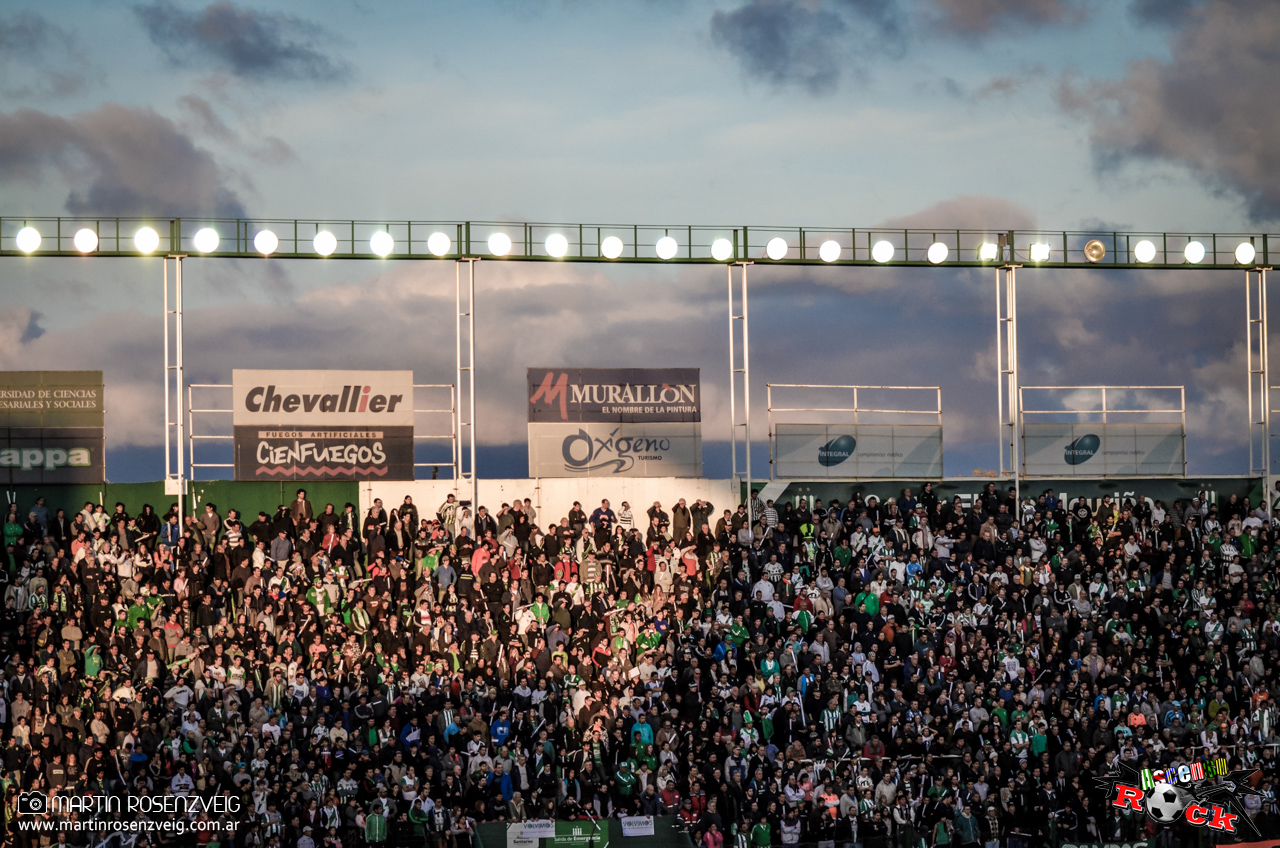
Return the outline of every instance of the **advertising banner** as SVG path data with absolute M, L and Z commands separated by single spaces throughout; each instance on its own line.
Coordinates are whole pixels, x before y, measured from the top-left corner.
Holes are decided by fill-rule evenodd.
M 233 373 L 233 412 L 236 480 L 376 479 L 413 480 L 413 379 L 411 371 L 268 371 L 236 369 Z
M 531 477 L 599 477 L 610 476 L 699 477 L 702 469 L 700 424 L 611 424 L 591 423 L 549 424 L 529 424 L 529 473 Z
M 1023 423 L 1023 473 L 1029 476 L 1064 477 L 1135 476 L 1180 476 L 1184 474 L 1185 436 L 1181 423 Z
M 527 404 L 529 427 L 529 473 L 531 477 L 586 477 L 613 476 L 698 477 L 702 471 L 700 370 L 694 369 L 529 368 L 527 372 Z
M 101 483 L 105 481 L 103 380 L 101 371 L 0 371 L 0 482 L 13 484 L 32 483 Z
M 609 829 L 607 820 L 599 824 L 588 821 L 566 821 L 556 820 L 555 825 L 555 833 L 549 844 L 549 848 L 607 848 L 609 841 Z
M 683 422 L 694 423 L 701 421 L 700 369 L 682 368 L 669 369 L 531 368 L 527 372 L 528 422 L 533 423 L 554 422 L 641 423 Z
M 648 836 L 653 836 L 655 831 L 654 826 L 654 818 L 650 816 L 620 816 L 623 837 Z
M 943 470 L 942 429 L 939 425 L 900 424 L 895 425 L 778 424 L 774 434 L 774 476 L 778 478 L 814 480 L 833 478 L 917 477 L 923 479 L 941 479 Z

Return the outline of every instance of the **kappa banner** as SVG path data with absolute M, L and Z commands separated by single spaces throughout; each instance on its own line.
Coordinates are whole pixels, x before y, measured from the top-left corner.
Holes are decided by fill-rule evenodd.
M 685 368 L 670 369 L 530 368 L 527 372 L 528 421 L 532 423 L 553 422 L 615 422 L 619 423 L 664 422 L 701 422 L 699 369 Z
M 614 424 L 586 423 L 555 424 L 547 423 L 529 425 L 529 473 L 531 477 L 596 477 L 613 476 L 696 477 L 701 475 L 702 455 L 699 424 Z
M 1023 473 L 1028 476 L 1060 477 L 1139 476 L 1180 476 L 1184 474 L 1185 435 L 1181 424 L 1131 423 L 1036 423 L 1023 423 Z
M 413 379 L 411 371 L 264 371 L 236 369 L 233 373 L 233 412 L 236 480 L 374 479 L 413 480 Z
M 0 482 L 15 484 L 28 483 L 101 483 L 105 480 L 103 380 L 101 371 L 20 371 L 0 373 Z
M 903 477 L 907 478 L 938 479 L 942 478 L 942 427 L 935 425 L 884 425 L 776 424 L 774 436 L 775 477 L 789 479 Z

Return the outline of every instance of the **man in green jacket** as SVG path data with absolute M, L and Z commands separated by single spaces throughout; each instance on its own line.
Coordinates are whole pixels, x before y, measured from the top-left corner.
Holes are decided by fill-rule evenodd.
M 365 820 L 364 835 L 366 843 L 370 845 L 379 845 L 386 844 L 388 831 L 387 822 L 382 803 L 379 801 L 374 803 L 373 808 Z

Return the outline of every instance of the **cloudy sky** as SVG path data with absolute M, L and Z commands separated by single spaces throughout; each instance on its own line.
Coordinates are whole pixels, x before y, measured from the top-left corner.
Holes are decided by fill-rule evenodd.
M 273 3 L 267 2 L 9 3 L 0 8 L 0 213 L 6 216 L 73 214 L 587 221 L 858 227 L 897 226 L 1277 232 L 1280 205 L 1279 10 L 1273 0 L 701 0 Z M 994 271 L 764 268 L 752 270 L 753 412 L 763 422 L 765 382 L 942 385 L 948 475 L 995 466 Z M 534 365 L 693 366 L 703 369 L 708 475 L 727 473 L 727 336 L 723 269 L 483 264 L 477 269 L 480 474 L 524 475 L 523 368 Z M 1243 272 L 1050 272 L 1019 274 L 1023 384 L 1187 385 L 1190 470 L 1200 475 L 1247 470 Z M 412 368 L 420 382 L 450 382 L 453 368 L 453 264 L 192 260 L 187 263 L 187 360 L 191 382 L 228 382 L 232 367 Z M 7 258 L 0 265 L 0 368 L 103 368 L 108 386 L 108 477 L 119 481 L 160 476 L 160 260 Z

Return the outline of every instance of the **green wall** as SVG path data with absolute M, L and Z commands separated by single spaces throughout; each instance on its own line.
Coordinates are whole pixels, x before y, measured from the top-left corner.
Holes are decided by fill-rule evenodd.
M 278 505 L 290 503 L 298 488 L 305 488 L 316 512 L 322 512 L 324 504 L 332 502 L 339 513 L 348 501 L 358 506 L 359 481 L 316 481 L 299 484 L 295 481 L 249 482 L 221 481 L 198 481 L 188 483 L 187 511 L 201 510 L 205 502 L 213 502 L 224 517 L 228 508 L 238 508 L 248 524 L 260 510 L 272 515 Z M 24 515 L 41 495 L 51 511 L 61 507 L 70 514 L 79 511 L 86 502 L 103 503 L 110 513 L 116 502 L 123 502 L 130 514 L 139 514 L 144 503 L 149 503 L 162 515 L 175 501 L 174 497 L 164 495 L 163 481 L 146 483 L 106 483 L 98 485 L 22 485 L 5 487 L 5 504 L 17 502 Z

